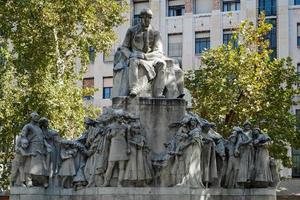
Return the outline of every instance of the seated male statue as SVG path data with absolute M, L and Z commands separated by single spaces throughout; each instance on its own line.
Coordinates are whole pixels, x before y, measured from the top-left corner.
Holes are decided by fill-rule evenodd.
M 178 91 L 171 96 L 176 98 L 179 95 L 183 94 L 183 72 L 177 64 L 178 68 L 174 67 L 174 60 L 164 56 L 163 51 L 163 47 L 160 34 L 159 32 L 154 30 L 150 24 L 153 15 L 151 9 L 143 9 L 140 14 L 140 23 L 128 29 L 122 46 L 118 50 L 115 55 L 114 66 L 114 81 L 113 96 L 129 96 L 133 97 L 138 96 L 143 96 L 145 92 L 148 92 L 148 96 L 159 98 L 163 98 L 165 97 L 164 93 L 166 88 L 166 83 L 173 82 L 177 91 L 177 83 L 181 82 L 182 86 L 178 86 Z M 167 62 L 171 63 L 172 70 L 167 70 Z M 179 73 L 181 81 L 176 80 L 178 76 Z M 170 98 L 170 95 L 166 96 Z

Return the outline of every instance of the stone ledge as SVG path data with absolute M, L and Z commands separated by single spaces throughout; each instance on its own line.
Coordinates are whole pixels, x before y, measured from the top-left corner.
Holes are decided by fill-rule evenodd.
M 113 105 L 116 105 L 129 102 L 141 105 L 145 105 L 160 106 L 184 106 L 186 105 L 186 101 L 184 99 L 172 98 L 157 98 L 143 97 L 139 97 L 133 98 L 125 96 L 118 96 L 120 97 L 116 97 L 112 98 Z
M 38 187 L 27 188 L 21 187 L 12 187 L 10 191 L 10 195 L 69 195 L 73 196 L 82 195 L 107 195 L 111 194 L 126 195 L 178 195 L 208 195 L 217 196 L 222 195 L 239 196 L 243 195 L 250 196 L 254 195 L 257 196 L 271 196 L 276 195 L 276 190 L 271 188 L 265 189 L 255 189 L 257 188 L 249 189 L 225 189 L 221 188 L 203 189 L 196 189 L 181 187 L 163 187 L 159 188 L 153 187 L 140 188 L 126 187 L 121 188 L 117 187 L 108 187 L 102 188 L 98 187 L 92 188 L 87 188 L 77 191 L 75 191 L 72 189 L 50 188 L 46 189 Z
M 221 189 L 223 188 L 215 189 L 196 189 L 179 187 L 167 188 L 133 188 L 129 187 L 119 188 L 115 187 L 99 188 L 88 188 L 77 191 L 70 189 L 51 188 L 47 189 L 39 188 L 32 188 L 12 187 L 10 195 L 10 200 L 55 200 L 59 199 L 64 200 L 131 200 L 276 200 L 276 193 L 275 189 Z

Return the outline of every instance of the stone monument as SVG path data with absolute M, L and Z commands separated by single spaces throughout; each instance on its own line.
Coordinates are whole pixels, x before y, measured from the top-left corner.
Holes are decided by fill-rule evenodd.
M 17 143 L 15 157 L 12 164 L 12 174 L 11 181 L 12 185 L 10 198 L 14 200 L 37 199 L 64 199 L 68 200 L 93 199 L 105 200 L 110 199 L 210 199 L 262 199 L 273 200 L 277 198 L 274 188 L 279 180 L 274 160 L 269 155 L 267 148 L 272 139 L 256 127 L 254 130 L 249 122 L 245 122 L 242 128 L 234 127 L 231 135 L 226 139 L 216 132 L 214 124 L 191 112 L 186 111 L 186 102 L 183 98 L 183 72 L 178 62 L 165 56 L 163 52 L 160 34 L 152 28 L 150 24 L 152 13 L 150 9 L 146 9 L 141 12 L 141 23 L 130 28 L 127 32 L 123 44 L 116 53 L 114 65 L 114 83 L 112 107 L 107 109 L 96 119 L 85 118 L 85 129 L 81 137 L 70 140 L 60 138 L 58 133 L 48 129 L 48 121 L 45 117 L 40 119 L 38 113 L 33 113 L 31 122 L 24 126 Z

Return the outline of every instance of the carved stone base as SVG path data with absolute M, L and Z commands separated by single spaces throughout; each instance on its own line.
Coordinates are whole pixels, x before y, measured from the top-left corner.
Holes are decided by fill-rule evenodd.
M 76 191 L 72 189 L 59 189 L 54 188 L 50 189 L 36 188 L 31 188 L 11 187 L 10 200 L 59 200 L 57 199 L 66 200 L 136 200 L 205 200 L 276 200 L 276 189 L 194 189 L 177 187 L 169 188 L 117 188 L 113 187 L 103 188 L 89 188 Z
M 183 99 L 152 98 L 142 98 L 120 97 L 116 97 L 112 99 L 112 107 L 115 109 L 122 109 L 136 115 L 140 118 L 141 124 L 144 129 L 146 133 L 147 140 L 151 149 L 153 154 L 158 154 L 165 150 L 164 143 L 167 142 L 176 131 L 169 127 L 168 125 L 172 123 L 180 121 L 185 115 L 186 101 Z

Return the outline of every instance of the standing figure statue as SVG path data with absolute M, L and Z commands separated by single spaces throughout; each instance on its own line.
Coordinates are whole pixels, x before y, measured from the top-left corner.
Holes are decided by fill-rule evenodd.
M 74 159 L 77 153 L 77 149 L 72 147 L 72 141 L 64 140 L 62 141 L 61 142 L 61 149 L 60 156 L 62 161 L 61 166 L 59 170 L 59 174 L 61 181 L 61 186 L 64 188 L 71 188 L 73 185 L 73 179 L 76 174 L 76 171 Z
M 151 163 L 148 158 L 148 153 L 150 150 L 146 142 L 146 138 L 141 132 L 141 127 L 139 122 L 136 122 L 131 124 L 130 130 L 130 134 L 131 136 L 128 140 L 130 151 L 129 159 L 126 168 L 125 173 L 124 180 L 127 180 L 131 185 L 138 186 L 146 186 L 146 185 L 152 178 L 152 172 Z
M 150 24 L 153 14 L 150 9 L 143 9 L 140 14 L 141 22 L 138 24 L 128 29 L 122 46 L 118 50 L 115 55 L 114 66 L 114 81 L 113 96 L 147 96 L 161 98 L 166 97 L 170 98 L 183 97 L 183 72 L 179 65 L 175 60 L 165 57 L 163 51 L 162 39 L 159 32 L 153 29 L 153 28 Z M 168 90 L 168 95 L 163 94 L 165 89 Z
M 271 138 L 267 135 L 262 132 L 259 128 L 255 128 L 253 131 L 253 142 L 255 150 L 254 163 L 254 175 L 253 180 L 256 187 L 260 187 L 265 188 L 269 186 L 272 182 L 272 175 L 270 167 L 270 158 L 269 154 L 268 147 L 271 143 Z
M 20 182 L 21 186 L 26 187 L 26 181 L 25 170 L 27 158 L 30 158 L 30 156 L 35 156 L 37 155 L 31 152 L 28 152 L 29 143 L 27 139 L 25 138 L 21 138 L 17 145 L 16 150 L 15 156 L 12 162 L 11 182 L 12 187 L 13 186 L 17 186 L 17 180 L 19 180 L 19 184 Z
M 105 187 L 110 185 L 110 181 L 112 176 L 113 170 L 116 164 L 118 164 L 119 169 L 118 178 L 118 187 L 122 187 L 122 182 L 124 177 L 126 160 L 127 162 L 128 158 L 129 148 L 128 144 L 127 139 L 128 126 L 124 123 L 123 122 L 123 117 L 121 116 L 117 116 L 116 114 L 115 118 L 115 122 L 109 125 L 108 130 L 107 136 L 110 140 L 110 144 L 108 161 L 108 165 L 104 178 L 104 182 L 103 186 Z
M 222 183 L 222 182 L 224 179 L 226 168 L 226 164 L 225 145 L 225 141 L 223 137 L 217 132 L 216 131 L 216 125 L 215 123 L 211 123 L 211 128 L 209 132 L 209 136 L 214 140 L 216 147 L 216 158 L 217 166 L 218 178 L 216 182 L 215 184 L 214 182 L 214 186 L 219 187 L 221 187 Z
M 232 134 L 228 137 L 228 140 L 225 146 L 226 151 L 228 160 L 227 162 L 227 166 L 225 179 L 224 186 L 227 188 L 236 188 L 238 187 L 237 182 L 237 177 L 239 170 L 239 159 L 238 155 L 235 154 L 235 150 L 238 136 L 242 131 L 242 129 L 238 127 L 235 127 L 233 130 Z
M 240 156 L 240 162 L 239 171 L 237 179 L 237 183 L 238 183 L 240 187 L 250 187 L 252 179 L 254 167 L 254 156 L 253 139 L 251 127 L 251 123 L 247 120 L 243 125 L 243 131 L 238 134 L 237 144 L 236 145 L 235 152 L 236 156 Z
M 202 180 L 202 172 L 203 174 L 201 162 L 202 152 L 202 148 L 203 144 L 202 143 L 201 128 L 199 127 L 199 123 L 200 121 L 195 117 L 191 117 L 188 124 L 188 130 L 189 128 L 188 137 L 188 141 L 183 149 L 183 156 L 185 159 L 185 165 L 186 165 L 185 169 L 186 171 L 182 181 L 180 185 L 196 188 L 204 188 L 204 186 Z
M 205 185 L 206 188 L 211 184 L 215 183 L 218 178 L 217 170 L 216 155 L 216 146 L 213 139 L 210 137 L 209 132 L 211 128 L 211 124 L 208 122 L 204 122 L 202 125 L 202 131 L 201 133 L 203 144 L 201 156 L 202 166 L 203 173 L 202 180 Z
M 58 172 L 58 162 L 59 158 L 60 142 L 61 139 L 57 132 L 54 131 L 49 129 L 49 121 L 47 118 L 43 117 L 39 120 L 39 125 L 41 128 L 43 132 L 45 139 L 49 145 L 50 145 L 52 150 L 47 156 L 47 165 L 49 168 L 49 177 L 50 179 L 54 177 Z
M 31 186 L 35 185 L 39 186 L 41 185 L 45 187 L 46 189 L 48 186 L 48 179 L 49 173 L 47 164 L 46 160 L 47 156 L 52 150 L 50 145 L 46 142 L 45 137 L 42 130 L 39 126 L 39 122 L 40 116 L 35 112 L 34 111 L 31 115 L 31 122 L 25 125 L 22 130 L 21 137 L 26 138 L 29 142 L 29 152 L 36 154 L 35 156 L 31 156 L 30 165 L 27 172 L 29 175 L 29 179 L 27 183 L 27 186 Z

